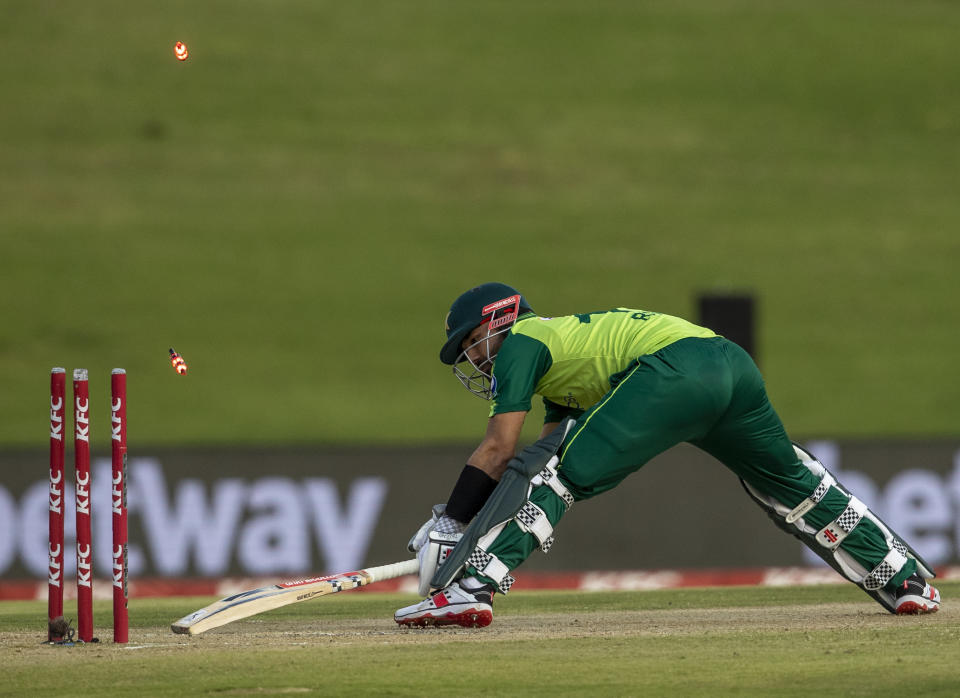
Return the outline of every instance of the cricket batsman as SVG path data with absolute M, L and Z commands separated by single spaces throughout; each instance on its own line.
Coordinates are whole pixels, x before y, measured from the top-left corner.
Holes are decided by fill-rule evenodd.
M 766 393 L 762 376 L 750 356 L 737 344 L 678 317 L 628 307 L 556 317 L 539 317 L 522 294 L 503 283 L 485 283 L 458 296 L 446 317 L 446 340 L 439 355 L 469 391 L 492 402 L 485 437 L 468 459 L 445 505 L 434 506 L 432 516 L 408 542 L 420 562 L 420 591 L 426 600 L 396 611 L 395 622 L 407 626 L 452 625 L 483 627 L 491 624 L 493 594 L 508 592 L 514 580 L 511 574 L 535 549 L 549 551 L 557 524 L 573 504 L 611 490 L 656 455 L 681 442 L 688 442 L 717 458 L 739 477 L 749 496 L 767 512 L 776 525 L 800 539 L 843 576 L 859 586 L 892 614 L 934 613 L 940 606 L 940 593 L 926 581 L 934 576 L 932 567 L 808 452 L 791 442 Z M 546 411 L 540 440 L 517 453 L 518 440 L 534 395 L 541 396 Z

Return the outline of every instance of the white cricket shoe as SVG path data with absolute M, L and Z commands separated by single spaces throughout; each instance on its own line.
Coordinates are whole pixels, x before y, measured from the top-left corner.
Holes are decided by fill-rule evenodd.
M 454 583 L 416 604 L 399 609 L 395 614 L 395 621 L 401 626 L 418 627 L 456 625 L 469 628 L 474 627 L 487 627 L 492 621 L 492 601 L 493 591 L 491 587 L 485 586 L 469 591 L 460 586 L 458 582 Z
M 940 606 L 940 594 L 938 590 L 930 585 L 919 575 L 913 575 L 903 582 L 897 592 L 895 609 L 897 614 L 920 614 L 936 612 Z

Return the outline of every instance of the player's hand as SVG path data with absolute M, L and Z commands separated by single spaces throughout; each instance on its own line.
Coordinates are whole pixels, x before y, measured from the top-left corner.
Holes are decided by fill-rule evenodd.
M 433 528 L 438 519 L 444 514 L 446 505 L 444 504 L 435 504 L 432 509 L 432 515 L 417 531 L 408 542 L 407 547 L 408 551 L 416 553 L 422 548 L 426 541 L 429 533 Z
M 419 552 L 423 547 L 432 531 L 437 531 L 443 533 L 462 533 L 467 526 L 445 514 L 445 504 L 438 504 L 433 507 L 431 518 L 423 524 L 408 542 L 407 548 L 411 552 Z

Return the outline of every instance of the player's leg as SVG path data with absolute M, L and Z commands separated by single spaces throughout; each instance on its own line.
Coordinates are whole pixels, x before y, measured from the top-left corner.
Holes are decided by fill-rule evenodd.
M 739 476 L 755 499 L 764 504 L 776 521 L 795 534 L 843 574 L 860 585 L 890 611 L 903 612 L 904 604 L 897 599 L 905 594 L 903 583 L 917 584 L 918 556 L 857 498 L 847 491 L 814 459 L 802 458 L 802 452 L 795 451 L 780 420 L 769 401 L 759 372 L 747 353 L 733 343 L 727 343 L 727 351 L 736 383 L 728 409 L 708 434 L 693 443 L 716 457 Z M 928 595 L 930 610 L 936 610 L 939 598 L 932 586 Z M 932 573 L 921 564 L 921 572 Z
M 723 410 L 730 388 L 728 371 L 714 341 L 697 338 L 678 342 L 653 355 L 643 357 L 617 377 L 608 395 L 578 419 L 562 446 L 556 477 L 574 501 L 585 500 L 611 489 L 658 454 L 675 445 L 705 432 Z M 507 568 L 514 569 L 544 542 L 529 533 L 522 521 L 515 521 L 506 526 L 487 551 L 500 559 Z M 553 528 L 569 507 L 562 496 L 549 487 L 538 487 L 531 492 L 530 500 L 546 517 Z
M 421 588 L 439 589 L 420 603 L 399 609 L 395 614 L 395 620 L 402 625 L 418 627 L 438 625 L 486 626 L 492 619 L 492 594 L 497 589 L 506 594 L 513 582 L 509 569 L 500 559 L 487 553 L 490 544 L 509 524 L 521 526 L 521 537 L 528 534 L 547 551 L 552 543 L 552 526 L 563 513 L 558 511 L 549 516 L 534 503 L 541 500 L 548 510 L 554 511 L 542 495 L 549 490 L 563 503 L 563 511 L 574 499 L 556 477 L 557 453 L 574 420 L 566 420 L 551 434 L 526 448 L 510 461 L 496 488 L 463 533 L 453 538 L 432 532 L 419 552 Z M 533 551 L 530 545 L 523 557 Z
M 726 409 L 732 389 L 732 382 L 720 338 L 691 338 L 676 342 L 652 355 L 642 357 L 630 367 L 614 378 L 610 392 L 596 405 L 582 416 L 564 442 L 559 473 L 577 499 L 587 499 L 614 487 L 657 455 L 677 444 L 701 437 Z

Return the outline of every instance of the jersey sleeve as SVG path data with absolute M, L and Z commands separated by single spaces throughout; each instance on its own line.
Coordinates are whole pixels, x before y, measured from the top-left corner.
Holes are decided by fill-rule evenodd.
M 538 340 L 523 334 L 512 333 L 505 340 L 496 358 L 493 372 L 495 383 L 495 392 L 490 412 L 490 417 L 501 413 L 519 411 L 529 411 L 536 385 L 552 365 L 552 358 L 548 347 Z

